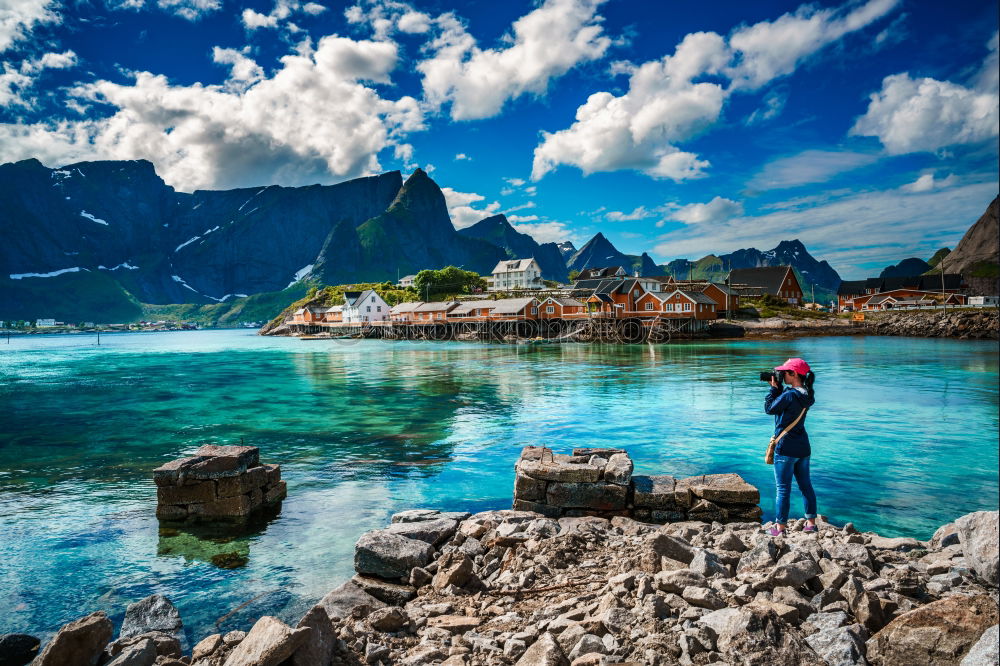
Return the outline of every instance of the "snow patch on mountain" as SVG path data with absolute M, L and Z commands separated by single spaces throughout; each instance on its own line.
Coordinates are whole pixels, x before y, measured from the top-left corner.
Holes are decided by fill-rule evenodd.
M 311 272 L 314 266 L 313 264 L 309 264 L 296 272 L 294 275 L 294 279 L 288 284 L 288 288 L 303 278 Z
M 80 216 L 91 220 L 101 225 L 108 226 L 108 222 L 102 219 L 98 218 L 92 214 L 88 213 L 85 211 L 81 211 Z
M 8 276 L 13 280 L 20 280 L 26 278 L 45 278 L 52 277 L 67 273 L 78 272 L 82 270 L 87 270 L 79 267 L 72 267 L 70 268 L 62 269 L 46 273 L 33 273 L 11 274 Z

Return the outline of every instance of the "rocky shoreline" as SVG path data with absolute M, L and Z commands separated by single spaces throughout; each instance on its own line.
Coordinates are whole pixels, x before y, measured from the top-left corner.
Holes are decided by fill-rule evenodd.
M 560 508 L 559 518 L 522 510 L 485 511 L 474 515 L 417 509 L 395 514 L 386 528 L 365 533 L 355 545 L 355 577 L 327 594 L 293 627 L 272 616 L 261 617 L 250 630 L 203 636 L 189 652 L 179 614 L 167 598 L 154 595 L 129 606 L 117 640 L 110 619 L 101 611 L 65 625 L 38 655 L 38 640 L 24 635 L 0 636 L 0 664 L 43 666 L 319 666 L 373 664 L 513 665 L 532 666 L 756 664 L 836 666 L 943 665 L 977 666 L 998 663 L 998 511 L 970 513 L 940 528 L 928 542 L 859 532 L 849 523 L 838 528 L 820 517 L 818 533 L 808 534 L 793 520 L 786 535 L 776 538 L 766 535 L 760 523 L 721 513 L 718 519 L 682 520 L 661 525 L 597 510 Z M 586 475 L 589 484 L 629 484 L 631 490 L 690 507 L 733 491 L 743 500 L 750 492 L 736 474 L 664 482 L 665 477 L 631 477 L 610 449 L 607 457 L 582 451 L 550 462 L 553 475 Z M 520 471 L 537 476 L 538 449 L 528 448 L 517 463 Z M 599 478 L 591 480 L 590 467 L 600 468 Z M 551 479 L 548 486 L 579 482 Z M 561 490 L 548 498 L 570 497 Z
M 1000 312 L 994 308 L 979 308 L 975 309 L 954 309 L 947 311 L 894 311 L 866 312 L 864 322 L 855 322 L 845 318 L 792 319 L 781 317 L 774 317 L 758 320 L 725 322 L 718 331 L 719 337 L 772 338 L 839 335 L 876 335 L 914 337 L 934 337 L 968 339 L 1000 339 Z M 725 327 L 732 327 L 734 334 L 726 336 Z

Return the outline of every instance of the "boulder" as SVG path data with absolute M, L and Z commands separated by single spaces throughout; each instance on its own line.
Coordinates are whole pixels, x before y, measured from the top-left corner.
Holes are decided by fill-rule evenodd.
M 985 631 L 977 642 L 962 660 L 960 666 L 996 666 L 1000 661 L 1000 625 L 995 625 Z
M 960 540 L 957 526 L 952 522 L 939 527 L 935 532 L 928 544 L 929 549 L 936 550 L 950 546 L 959 544 Z
M 33 636 L 24 634 L 2 634 L 0 638 L 0 666 L 24 666 L 33 660 L 37 655 L 41 640 Z
M 195 662 L 212 654 L 224 644 L 222 635 L 217 633 L 209 635 L 197 643 L 192 650 L 191 661 Z
M 317 607 L 321 608 L 331 620 L 349 618 L 353 616 L 363 617 L 376 609 L 385 607 L 386 603 L 372 596 L 354 582 L 348 581 L 327 594 L 318 602 Z
M 311 608 L 300 620 L 297 625 L 297 629 L 309 628 L 310 632 L 292 656 L 292 666 L 331 666 L 332 662 L 333 652 L 338 640 L 335 627 L 324 609 L 318 605 Z
M 634 506 L 649 509 L 671 510 L 679 508 L 674 492 L 676 484 L 676 480 L 673 476 L 665 475 L 657 476 L 632 476 Z
M 690 586 L 683 589 L 680 595 L 683 599 L 693 606 L 714 610 L 725 607 L 727 605 L 713 588 Z
M 697 520 L 707 522 L 721 522 L 727 520 L 728 516 L 726 509 L 715 503 L 709 500 L 696 498 L 688 511 L 688 517 L 693 520 Z
M 97 664 L 112 636 L 113 628 L 112 623 L 103 612 L 96 612 L 85 617 L 72 621 L 61 628 L 33 662 L 31 666 L 89 666 Z
M 115 657 L 104 666 L 152 666 L 157 658 L 156 646 L 152 639 L 142 638 L 125 648 Z
M 578 463 L 558 459 L 568 457 L 560 456 L 556 460 L 543 462 L 539 461 L 523 460 L 519 461 L 516 467 L 517 471 L 535 479 L 547 481 L 553 481 L 565 483 L 596 483 L 604 468 L 584 462 Z
M 715 503 L 732 504 L 749 504 L 754 505 L 760 502 L 760 494 L 756 487 L 748 483 L 737 473 L 705 475 L 697 482 L 691 486 L 691 490 L 695 496 Z
M 773 541 L 769 539 L 761 539 L 749 550 L 743 553 L 737 565 L 737 573 L 744 573 L 754 571 L 763 571 L 771 568 L 775 563 L 775 558 L 777 551 Z
M 546 503 L 553 506 L 568 508 L 593 509 L 603 511 L 611 511 L 624 509 L 626 503 L 627 487 L 612 483 L 600 482 L 572 483 L 557 482 L 548 484 L 546 495 Z
M 662 557 L 666 557 L 687 564 L 691 563 L 696 553 L 696 549 L 691 546 L 686 540 L 666 534 L 659 533 L 649 540 L 649 545 L 653 552 Z
M 773 569 L 762 584 L 762 587 L 776 587 L 785 586 L 795 588 L 799 587 L 808 581 L 820 575 L 822 571 L 816 563 L 810 559 L 803 559 L 798 561 L 778 566 Z
M 468 584 L 473 576 L 473 561 L 466 554 L 459 552 L 453 552 L 443 555 L 438 561 L 438 570 L 433 579 L 432 585 L 435 590 L 442 590 L 452 585 L 461 588 Z
M 253 626 L 246 636 L 229 655 L 223 666 L 277 666 L 290 657 L 299 647 L 305 643 L 312 632 L 311 628 L 305 627 L 293 629 L 273 616 L 263 616 Z
M 391 607 L 373 611 L 366 619 L 367 623 L 373 630 L 381 632 L 397 632 L 404 627 L 408 625 L 410 618 L 403 609 L 395 607 Z
M 723 654 L 723 661 L 733 664 L 766 664 L 770 666 L 825 666 L 823 662 L 808 645 L 798 631 L 780 619 L 771 611 L 761 608 L 744 607 L 740 608 L 724 608 L 702 616 L 698 621 L 702 626 L 710 628 L 716 635 L 717 650 Z
M 425 542 L 436 546 L 450 539 L 455 533 L 458 525 L 457 521 L 446 519 L 434 519 L 430 520 L 394 523 L 385 528 L 385 532 Z
M 967 514 L 955 521 L 966 562 L 979 577 L 991 585 L 996 586 L 1000 583 L 1000 549 L 998 549 L 998 530 L 1000 530 L 1000 511 L 981 511 Z
M 159 632 L 172 636 L 179 641 L 182 652 L 187 650 L 187 642 L 179 612 L 169 599 L 162 595 L 154 594 L 134 603 L 128 605 L 118 638 L 124 638 L 141 635 L 151 632 Z M 256 448 L 254 447 L 234 447 L 238 448 Z
M 717 575 L 727 578 L 732 577 L 729 568 L 724 565 L 715 554 L 710 551 L 703 549 L 697 549 L 695 554 L 689 565 L 690 569 L 699 573 L 707 578 Z
M 886 666 L 900 664 L 911 666 L 937 666 L 958 665 L 971 650 L 987 629 L 998 623 L 998 604 L 986 595 L 969 596 L 954 595 L 917 608 L 900 615 L 882 629 L 867 642 L 867 657 L 874 666 Z
M 830 666 L 866 666 L 867 662 L 865 658 L 865 642 L 868 637 L 868 632 L 859 623 L 848 626 L 834 627 L 821 630 L 807 637 L 806 641 L 821 658 Z
M 532 478 L 524 474 L 518 474 L 515 475 L 514 500 L 531 501 L 544 501 L 547 483 L 546 481 Z
M 482 618 L 468 615 L 440 615 L 428 619 L 428 626 L 437 628 L 455 634 L 461 634 L 474 629 L 483 622 Z
M 615 453 L 609 458 L 604 470 L 604 480 L 611 483 L 627 486 L 630 484 L 634 467 L 632 460 L 627 453 Z
M 924 548 L 925 544 L 915 539 L 908 537 L 883 537 L 876 534 L 869 537 L 869 546 L 875 548 L 886 550 L 893 550 L 903 552 Z
M 374 598 L 393 606 L 401 606 L 416 596 L 416 589 L 413 585 L 395 583 L 378 578 L 358 575 L 354 575 L 351 581 Z M 410 571 L 412 575 L 418 568 Z
M 546 632 L 541 635 L 524 653 L 517 662 L 515 666 L 569 666 L 569 662 L 560 646 L 551 634 Z
M 703 586 L 707 585 L 706 579 L 700 574 L 689 569 L 679 569 L 681 570 L 667 571 L 657 573 L 654 578 L 656 586 L 662 591 L 675 594 L 681 594 L 686 588 Z
M 111 657 L 115 657 L 125 650 L 142 641 L 151 640 L 154 644 L 156 656 L 179 658 L 184 654 L 180 642 L 175 636 L 157 631 L 118 639 L 107 646 L 106 651 Z
M 874 594 L 864 589 L 863 584 L 854 574 L 848 576 L 847 580 L 840 589 L 840 593 L 844 598 L 856 620 L 862 624 L 872 633 L 877 632 L 885 626 L 886 620 L 880 601 Z
M 436 519 L 440 517 L 440 511 L 432 509 L 412 509 L 393 514 L 391 518 L 391 523 L 417 522 Z
M 355 545 L 354 565 L 357 572 L 389 579 L 406 578 L 412 568 L 428 564 L 433 557 L 434 549 L 429 543 L 383 530 L 373 530 L 364 534 Z

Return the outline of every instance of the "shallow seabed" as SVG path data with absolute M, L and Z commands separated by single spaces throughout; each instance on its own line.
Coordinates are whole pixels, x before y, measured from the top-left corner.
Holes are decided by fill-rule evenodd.
M 156 591 L 177 603 L 192 639 L 220 629 L 245 628 L 261 613 L 295 621 L 309 605 L 352 573 L 352 544 L 363 531 L 382 526 L 394 510 L 422 507 L 475 511 L 510 506 L 514 459 L 522 445 L 628 447 L 640 473 L 739 473 L 762 489 L 766 517 L 773 509 L 771 468 L 761 463 L 771 423 L 761 410 L 765 388 L 756 375 L 791 356 L 804 356 L 817 370 L 817 404 L 807 419 L 814 450 L 812 471 L 823 515 L 886 535 L 929 537 L 937 526 L 969 511 L 998 508 L 998 345 L 994 342 L 874 337 L 840 337 L 623 346 L 565 344 L 497 345 L 446 342 L 322 341 L 256 337 L 250 330 L 102 335 L 100 347 L 93 336 L 25 336 L 0 346 L 0 630 L 47 634 L 73 618 L 102 608 L 119 622 L 126 604 Z M 260 445 L 264 461 L 280 463 L 290 491 L 279 516 L 242 535 L 158 530 L 150 469 L 207 443 L 238 444 Z M 246 566 L 226 570 L 211 563 L 215 555 Z M 802 508 L 795 493 L 792 516 Z

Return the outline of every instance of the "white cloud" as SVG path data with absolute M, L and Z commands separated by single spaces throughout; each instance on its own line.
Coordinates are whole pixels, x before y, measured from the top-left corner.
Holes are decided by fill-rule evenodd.
M 87 121 L 0 126 L 0 159 L 34 156 L 59 164 L 68 159 L 150 159 L 167 182 L 182 190 L 247 186 L 260 183 L 294 185 L 341 180 L 379 171 L 378 152 L 399 145 L 406 134 L 423 129 L 423 116 L 417 101 L 407 95 L 395 100 L 385 99 L 362 81 L 388 81 L 397 60 L 396 46 L 390 43 L 358 41 L 332 36 L 321 39 L 316 48 L 281 58 L 281 68 L 272 77 L 254 81 L 259 74 L 254 63 L 238 52 L 221 49 L 214 56 L 234 69 L 225 85 L 172 86 L 166 77 L 140 71 L 129 86 L 102 80 L 75 88 L 73 97 L 108 104 L 117 110 L 109 117 Z
M 457 161 L 467 161 L 465 160 L 471 161 L 471 159 L 467 154 L 463 153 L 457 153 L 454 159 Z
M 320 4 L 313 2 L 308 2 L 302 6 L 302 10 L 306 13 L 310 15 L 318 15 L 324 12 L 327 8 Z
M 158 6 L 162 9 L 172 12 L 188 20 L 193 21 L 200 19 L 204 15 L 220 9 L 221 5 L 221 0 L 158 0 Z
M 936 179 L 934 173 L 924 173 L 916 181 L 903 185 L 900 189 L 906 192 L 917 193 L 929 191 L 953 186 L 957 182 L 957 178 L 953 173 L 940 180 Z
M 3 62 L 3 70 L 0 74 L 0 108 L 18 106 L 29 108 L 33 107 L 35 100 L 29 96 L 30 89 L 34 86 L 38 74 L 46 69 L 64 69 L 74 67 L 77 63 L 77 56 L 71 49 L 61 53 L 46 53 L 39 58 L 22 60 L 19 69 L 7 62 Z
M 775 20 L 737 28 L 725 39 L 712 31 L 687 34 L 671 55 L 636 66 L 618 63 L 616 70 L 630 73 L 628 92 L 618 96 L 608 92 L 596 92 L 576 111 L 576 120 L 569 128 L 552 133 L 544 132 L 541 144 L 535 148 L 532 175 L 536 181 L 562 164 L 579 167 L 585 174 L 626 169 L 638 170 L 651 176 L 679 181 L 703 176 L 709 162 L 677 145 L 700 134 L 718 121 L 727 97 L 735 91 L 753 91 L 775 78 L 791 73 L 798 64 L 831 42 L 878 19 L 894 7 L 898 0 L 872 0 L 848 13 L 806 5 Z M 699 81 L 708 74 L 731 80 L 728 89 L 716 81 Z
M 565 223 L 557 221 L 543 221 L 543 222 L 511 224 L 518 232 L 527 234 L 533 237 L 538 243 L 559 242 L 569 240 L 575 243 L 579 242 L 579 238 L 577 234 L 569 228 Z
M 603 32 L 596 9 L 604 0 L 546 0 L 542 5 L 515 21 L 507 48 L 481 49 L 459 20 L 450 13 L 434 19 L 438 34 L 429 46 L 432 56 L 416 65 L 423 76 L 423 87 L 426 100 L 434 109 L 451 102 L 451 117 L 456 120 L 480 119 L 497 115 L 507 101 L 529 93 L 540 95 L 545 93 L 551 80 L 562 75 L 578 64 L 602 57 L 612 42 Z
M 508 221 L 513 225 L 517 224 L 521 224 L 529 222 L 534 222 L 540 219 L 538 215 L 507 215 Z
M 59 23 L 62 17 L 57 13 L 58 3 L 54 0 L 4 0 L 0 5 L 0 54 L 12 47 L 15 43 L 26 39 L 36 26 L 43 24 Z
M 634 221 L 650 217 L 653 213 L 645 208 L 644 206 L 639 206 L 628 213 L 620 211 L 610 211 L 605 214 L 605 218 L 611 221 Z
M 715 224 L 742 215 L 743 207 L 741 203 L 723 197 L 717 196 L 707 203 L 697 203 L 681 206 L 669 214 L 669 218 L 682 222 L 688 225 L 695 225 L 708 223 Z
M 244 9 L 241 16 L 244 27 L 250 32 L 261 28 L 277 28 L 295 13 L 300 12 L 314 17 L 326 10 L 324 6 L 313 2 L 302 4 L 297 0 L 276 0 L 274 7 L 267 15 L 248 8 Z M 286 22 L 283 27 L 290 32 L 298 32 L 299 28 L 294 23 Z
M 213 48 L 213 61 L 219 64 L 226 64 L 231 66 L 230 75 L 226 83 L 226 90 L 243 90 L 265 78 L 264 70 L 256 62 L 245 55 L 248 49 L 241 51 L 234 49 L 225 49 L 218 47 Z
M 787 95 L 775 91 L 771 91 L 764 97 L 763 106 L 752 112 L 745 122 L 747 126 L 757 125 L 778 116 L 783 109 L 787 101 Z
M 371 28 L 374 38 L 379 40 L 388 39 L 393 33 L 400 32 L 410 34 L 421 34 L 429 31 L 434 20 L 428 15 L 414 9 L 409 3 L 398 0 L 362 0 L 357 4 L 349 7 L 344 11 L 344 15 L 348 22 L 356 25 L 366 24 Z
M 755 190 L 763 190 L 787 188 L 805 184 L 825 182 L 837 175 L 874 163 L 879 156 L 864 153 L 845 151 L 807 150 L 794 155 L 776 159 L 770 162 L 748 182 L 748 187 Z
M 473 205 L 485 201 L 485 197 L 477 193 L 460 192 L 448 187 L 441 187 L 455 228 L 459 229 L 471 226 L 485 218 L 497 214 L 500 209 L 500 203 L 495 200 L 484 207 L 477 208 Z
M 885 77 L 880 91 L 872 94 L 866 113 L 858 118 L 851 130 L 851 134 L 877 137 L 890 155 L 924 151 L 933 152 L 952 145 L 977 143 L 997 136 L 1000 123 L 1000 110 L 997 102 L 998 86 L 998 36 L 995 32 L 988 45 L 990 51 L 974 84 L 969 87 L 946 81 L 939 81 L 928 77 L 915 79 L 906 72 Z
M 661 258 L 699 257 L 709 253 L 718 254 L 749 247 L 768 250 L 782 240 L 799 238 L 817 259 L 827 259 L 847 279 L 862 277 L 875 266 L 884 267 L 908 256 L 928 256 L 940 246 L 953 246 L 997 194 L 997 185 L 991 177 L 988 182 L 972 183 L 962 186 L 916 193 L 902 192 L 898 189 L 862 192 L 851 189 L 827 198 L 809 197 L 788 202 L 765 214 L 724 219 L 711 225 L 690 225 L 664 235 L 654 251 Z

